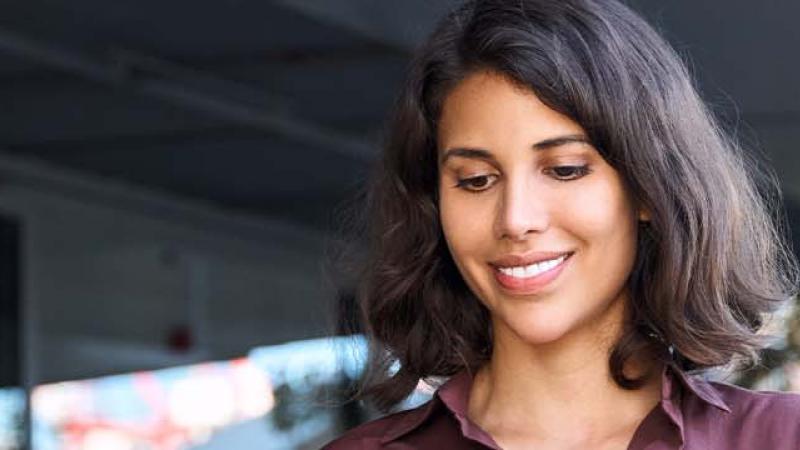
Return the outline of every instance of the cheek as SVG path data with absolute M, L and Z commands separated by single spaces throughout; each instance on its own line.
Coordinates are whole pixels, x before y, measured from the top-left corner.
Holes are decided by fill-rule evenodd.
M 476 205 L 470 202 L 470 198 L 461 196 L 449 197 L 442 195 L 439 206 L 441 224 L 446 243 L 453 260 L 467 286 L 480 297 L 483 298 L 481 286 L 486 283 L 485 275 L 481 270 L 481 266 L 492 245 L 491 236 L 491 229 L 490 214 L 476 213 Z
M 443 193 L 440 198 L 439 205 L 440 221 L 445 238 L 452 252 L 462 253 L 477 250 L 481 243 L 486 243 L 486 230 L 487 224 L 485 219 L 489 216 L 482 211 L 477 211 L 475 202 L 461 195 L 450 195 Z
M 572 231 L 592 249 L 593 258 L 604 260 L 603 264 L 622 264 L 627 266 L 635 255 L 636 239 L 636 216 L 631 202 L 619 184 L 612 182 L 606 182 L 585 190 L 569 202 L 562 202 L 576 207 L 571 208 L 567 219 L 572 226 Z

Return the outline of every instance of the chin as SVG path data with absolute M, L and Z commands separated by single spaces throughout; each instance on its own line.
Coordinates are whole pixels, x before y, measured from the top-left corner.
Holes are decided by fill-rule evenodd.
M 534 319 L 524 320 L 515 319 L 511 321 L 506 321 L 505 326 L 527 344 L 532 345 L 541 345 L 550 344 L 559 341 L 573 330 L 573 324 L 569 321 L 562 319 L 551 319 L 544 317 L 539 317 Z
M 614 329 L 618 320 L 622 320 L 622 309 L 613 307 L 616 303 L 597 305 L 593 308 L 580 309 L 559 307 L 535 307 L 527 310 L 505 311 L 496 316 L 495 325 L 503 327 L 506 335 L 514 336 L 527 345 L 548 345 L 574 338 L 595 342 L 606 337 L 608 332 Z

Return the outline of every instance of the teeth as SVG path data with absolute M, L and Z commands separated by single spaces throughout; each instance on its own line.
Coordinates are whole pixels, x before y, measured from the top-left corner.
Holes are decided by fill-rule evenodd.
M 567 258 L 564 254 L 561 257 L 551 260 L 541 262 L 522 267 L 506 268 L 502 267 L 498 269 L 504 274 L 518 278 L 527 278 L 536 276 L 555 267 L 560 264 Z

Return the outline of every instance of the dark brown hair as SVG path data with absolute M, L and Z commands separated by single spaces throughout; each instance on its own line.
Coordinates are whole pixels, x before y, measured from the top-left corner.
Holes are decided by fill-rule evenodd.
M 637 388 L 643 380 L 625 376 L 623 364 L 641 351 L 688 371 L 757 360 L 763 341 L 758 333 L 767 315 L 796 293 L 796 261 L 785 243 L 788 238 L 775 177 L 726 135 L 698 96 L 684 65 L 668 44 L 634 12 L 614 0 L 487 0 L 469 2 L 445 17 L 413 59 L 407 79 L 389 124 L 384 152 L 369 186 L 366 205 L 367 243 L 353 293 L 360 325 L 371 345 L 365 390 L 384 411 L 404 399 L 423 378 L 451 375 L 464 368 L 474 370 L 489 358 L 492 348 L 489 313 L 464 282 L 452 260 L 443 237 L 437 206 L 436 124 L 443 99 L 454 85 L 476 70 L 496 71 L 535 93 L 545 104 L 582 125 L 597 150 L 621 175 L 632 195 L 652 213 L 649 225 L 640 232 L 635 266 L 629 278 L 630 299 L 624 331 L 609 356 L 610 371 L 620 387 Z

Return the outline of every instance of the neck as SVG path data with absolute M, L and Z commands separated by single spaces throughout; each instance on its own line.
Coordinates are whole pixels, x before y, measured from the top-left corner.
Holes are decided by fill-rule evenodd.
M 543 442 L 558 441 L 566 445 L 576 445 L 603 441 L 622 434 L 632 434 L 639 422 L 660 400 L 660 369 L 634 360 L 628 365 L 626 373 L 638 376 L 649 369 L 650 376 L 642 389 L 627 391 L 616 384 L 611 375 L 608 362 L 610 350 L 620 327 L 608 327 L 604 328 L 614 330 L 598 340 L 597 330 L 582 337 L 579 333 L 552 343 L 534 346 L 523 342 L 501 326 L 495 327 L 495 345 L 490 362 L 478 371 L 473 382 L 469 402 L 469 417 L 495 437 L 505 436 L 510 439 Z

